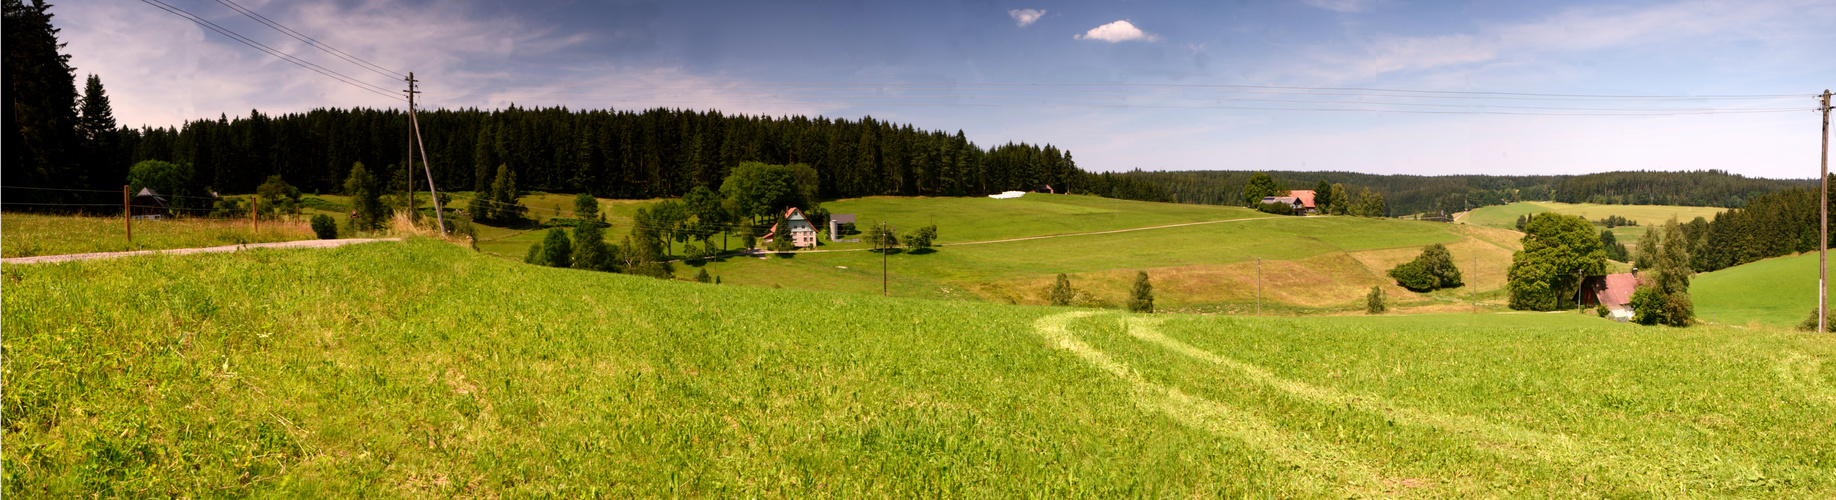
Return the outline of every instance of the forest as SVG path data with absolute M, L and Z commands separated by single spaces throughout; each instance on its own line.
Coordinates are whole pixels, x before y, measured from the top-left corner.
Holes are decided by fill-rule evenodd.
M 1687 172 L 1634 171 L 1565 176 L 1450 175 L 1446 176 L 1388 175 L 1333 171 L 1267 171 L 1275 181 L 1291 189 L 1310 189 L 1320 181 L 1364 187 L 1382 195 L 1390 206 L 1390 215 L 1432 214 L 1439 215 L 1485 206 L 1524 201 L 1552 201 L 1573 203 L 1686 205 L 1738 208 L 1760 196 L 1788 188 L 1814 188 L 1815 179 L 1773 179 L 1751 178 L 1718 170 Z M 1201 204 L 1241 204 L 1243 190 L 1256 171 L 1146 171 L 1134 170 L 1121 175 L 1159 185 L 1174 202 Z

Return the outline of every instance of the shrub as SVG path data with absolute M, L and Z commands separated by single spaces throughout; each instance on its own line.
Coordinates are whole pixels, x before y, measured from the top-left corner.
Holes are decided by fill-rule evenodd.
M 1054 284 L 1048 286 L 1046 292 L 1050 305 L 1057 306 L 1067 306 L 1071 304 L 1077 293 L 1070 283 L 1067 275 L 1063 273 L 1059 273 L 1056 277 Z
M 1373 286 L 1368 294 L 1366 298 L 1367 305 L 1366 314 L 1381 314 L 1387 312 L 1386 293 L 1378 286 Z
M 1139 271 L 1132 287 L 1127 307 L 1130 312 L 1153 313 L 1153 301 L 1152 288 L 1148 274 L 1143 271 Z
M 1258 205 L 1258 210 L 1263 212 L 1280 215 L 1296 215 L 1292 205 L 1284 203 L 1267 203 Z
M 1803 331 L 1815 331 L 1817 326 L 1818 318 L 1818 313 L 1817 309 L 1813 308 L 1805 320 L 1798 325 L 1797 329 Z M 1836 331 L 1836 321 L 1830 321 L 1826 326 L 1826 331 Z
M 1421 292 L 1430 291 L 1439 287 L 1439 280 L 1434 276 L 1428 273 L 1419 262 L 1408 262 L 1391 269 L 1388 273 L 1401 286 L 1412 291 Z
M 571 267 L 572 255 L 572 246 L 568 236 L 562 229 L 557 228 L 549 230 L 543 241 L 539 259 L 539 264 L 555 267 Z
M 1603 304 L 1596 306 L 1596 313 L 1599 317 L 1604 318 L 1609 315 L 1609 311 L 1607 307 Z
M 694 281 L 702 283 L 709 283 L 713 281 L 713 279 L 705 268 L 699 270 L 697 274 L 694 277 Z
M 338 239 L 336 220 L 329 216 L 324 214 L 319 214 L 311 217 L 310 224 L 312 229 L 319 239 Z
M 1412 291 L 1420 292 L 1431 291 L 1437 289 L 1463 286 L 1463 277 L 1458 268 L 1453 264 L 1450 252 L 1442 244 L 1433 244 L 1424 248 L 1422 253 L 1413 261 L 1399 265 L 1389 271 L 1389 276 L 1396 279 L 1400 285 Z

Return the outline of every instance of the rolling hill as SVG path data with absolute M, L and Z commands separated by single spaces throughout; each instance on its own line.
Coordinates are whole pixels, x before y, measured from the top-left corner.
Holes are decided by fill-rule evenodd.
M 1465 314 L 1394 317 L 1270 318 L 1125 314 L 1093 309 L 1030 307 L 699 284 L 523 265 L 438 242 L 418 239 L 327 250 L 146 257 L 5 268 L 5 496 L 507 497 L 1214 496 L 1335 497 L 1828 497 L 1836 492 L 1836 392 L 1830 391 L 1836 345 L 1821 337 L 1771 330 L 1645 328 L 1571 314 Z

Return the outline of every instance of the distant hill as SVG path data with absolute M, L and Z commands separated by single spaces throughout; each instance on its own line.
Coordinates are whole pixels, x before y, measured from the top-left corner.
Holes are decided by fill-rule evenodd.
M 1683 172 L 1630 171 L 1568 176 L 1520 176 L 1464 175 L 1436 176 L 1371 174 L 1334 171 L 1263 171 L 1292 189 L 1312 189 L 1320 180 L 1370 188 L 1384 196 L 1394 215 L 1421 213 L 1452 213 L 1471 207 L 1497 205 L 1520 201 L 1551 201 L 1574 203 L 1741 207 L 1757 196 L 1794 187 L 1813 187 L 1815 179 L 1777 179 L 1751 178 L 1719 170 Z M 1136 171 L 1120 175 L 1158 185 L 1173 201 L 1183 203 L 1240 205 L 1242 188 L 1256 171 Z

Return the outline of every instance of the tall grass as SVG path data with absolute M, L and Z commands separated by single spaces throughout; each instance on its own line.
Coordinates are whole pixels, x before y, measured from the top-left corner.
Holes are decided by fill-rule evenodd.
M 306 221 L 288 218 L 261 221 L 259 227 L 245 219 L 187 218 L 133 221 L 131 242 L 122 217 L 64 216 L 8 213 L 0 216 L 0 256 L 7 257 L 189 248 L 313 239 L 315 235 Z
M 1835 345 L 1824 336 L 1717 328 L 1646 328 L 1563 314 L 1277 319 L 1126 314 L 696 284 L 525 265 L 422 239 L 320 250 L 272 250 L 5 267 L 4 284 L 3 492 L 7 498 L 131 497 L 918 497 L 1735 497 L 1828 498 L 1836 493 Z

